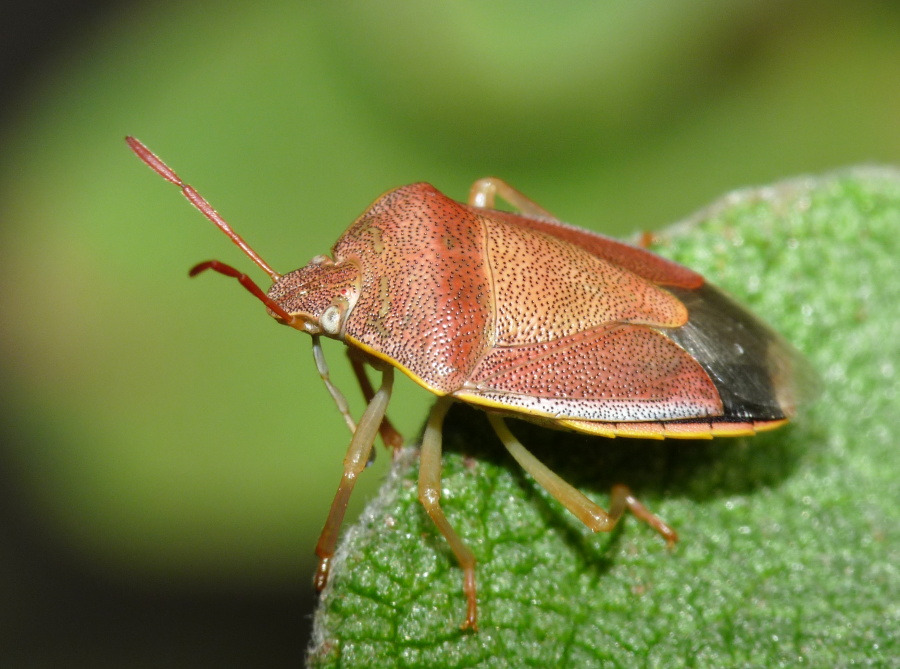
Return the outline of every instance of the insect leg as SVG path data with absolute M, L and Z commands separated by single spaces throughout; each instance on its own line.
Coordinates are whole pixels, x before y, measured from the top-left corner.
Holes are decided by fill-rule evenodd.
M 612 488 L 610 510 L 607 512 L 553 472 L 525 448 L 521 443 L 510 431 L 501 416 L 489 413 L 488 417 L 496 433 L 516 461 L 543 487 L 557 500 L 591 530 L 607 532 L 614 528 L 626 508 L 630 509 L 633 514 L 656 530 L 666 541 L 669 546 L 673 545 L 678 538 L 674 530 L 643 506 L 625 485 L 617 485 Z
M 488 177 L 476 181 L 470 189 L 468 204 L 475 207 L 493 209 L 497 195 L 527 216 L 559 220 L 554 215 L 541 207 L 535 202 L 502 180 L 495 177 Z
M 366 371 L 364 362 L 354 348 L 347 348 L 347 353 L 351 363 L 352 368 L 356 376 L 366 401 L 370 402 L 374 394 L 374 391 Z M 399 451 L 403 444 L 403 437 L 394 427 L 389 419 L 385 417 L 382 422 L 379 430 L 381 435 L 382 440 L 385 446 L 393 449 L 395 456 Z
M 663 537 L 668 547 L 672 548 L 679 539 L 674 529 L 650 511 L 636 498 L 628 487 L 622 484 L 613 485 L 611 493 L 611 507 L 620 506 L 625 506 L 638 518 L 649 525 Z
M 319 564 L 314 580 L 317 590 L 322 590 L 326 586 L 338 535 L 356 479 L 366 466 L 375 437 L 384 415 L 390 398 L 394 375 L 393 367 L 386 367 L 383 373 L 382 384 L 365 410 L 351 440 L 343 465 L 343 475 L 316 548 L 316 554 L 319 558 Z
M 420 460 L 420 470 L 418 487 L 419 499 L 426 511 L 447 541 L 463 570 L 463 590 L 467 600 L 467 616 L 461 628 L 477 630 L 477 606 L 475 572 L 475 556 L 458 535 L 447 520 L 440 505 L 442 428 L 444 418 L 453 400 L 448 397 L 438 399 L 431 412 L 423 436 Z
M 328 367 L 324 357 L 319 335 L 312 335 L 312 345 L 314 358 L 318 373 L 332 397 L 352 434 L 356 432 L 356 424 L 350 413 L 348 404 L 345 397 L 341 392 L 331 381 Z M 374 393 L 365 399 L 370 402 Z

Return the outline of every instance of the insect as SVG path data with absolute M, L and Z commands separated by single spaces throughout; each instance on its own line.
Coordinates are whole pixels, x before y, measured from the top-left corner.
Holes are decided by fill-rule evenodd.
M 462 569 L 466 611 L 463 628 L 477 629 L 476 557 L 447 520 L 441 506 L 441 433 L 445 414 L 455 400 L 486 410 L 494 431 L 516 461 L 561 504 L 594 531 L 610 531 L 627 509 L 658 532 L 671 546 L 678 538 L 674 530 L 644 507 L 624 484 L 612 487 L 609 513 L 548 469 L 513 436 L 504 419 L 511 416 L 548 426 L 606 437 L 701 438 L 750 435 L 781 426 L 792 417 L 803 390 L 803 360 L 788 343 L 693 271 L 642 249 L 564 223 L 498 178 L 481 179 L 472 186 L 467 204 L 454 201 L 424 182 L 398 188 L 380 197 L 338 238 L 330 256 L 317 255 L 304 267 L 283 275 L 274 271 L 195 190 L 136 139 L 128 137 L 128 145 L 150 167 L 173 184 L 267 274 L 274 284 L 264 293 L 245 273 L 213 259 L 192 268 L 191 276 L 209 269 L 234 278 L 265 304 L 271 317 L 312 336 L 316 367 L 352 432 L 341 481 L 316 549 L 320 563 L 314 580 L 319 590 L 326 585 L 340 527 L 354 483 L 368 461 L 377 434 L 396 449 L 402 441 L 385 416 L 396 368 L 438 398 L 428 417 L 421 447 L 418 492 L 421 503 L 451 548 Z M 331 383 L 319 340 L 322 335 L 345 343 L 368 404 L 357 425 L 343 396 Z M 381 386 L 374 391 L 366 375 L 365 364 L 381 372 Z M 518 214 L 493 209 L 497 196 L 518 210 Z

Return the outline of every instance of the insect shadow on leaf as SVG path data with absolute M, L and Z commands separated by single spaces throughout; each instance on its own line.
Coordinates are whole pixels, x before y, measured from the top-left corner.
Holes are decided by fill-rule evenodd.
M 669 499 L 687 499 L 700 504 L 734 495 L 751 494 L 764 487 L 776 486 L 791 475 L 805 452 L 791 432 L 803 430 L 803 425 L 793 425 L 781 431 L 757 435 L 751 438 L 703 440 L 603 439 L 568 431 L 550 429 L 525 421 L 508 421 L 514 433 L 544 464 L 602 506 L 606 506 L 612 486 L 625 483 L 655 511 Z M 616 552 L 624 533 L 643 533 L 648 529 L 634 519 L 623 519 L 608 536 L 591 532 L 516 464 L 496 438 L 483 412 L 458 402 L 450 410 L 444 424 L 445 454 L 456 453 L 472 459 L 473 463 L 486 463 L 507 469 L 523 491 L 523 499 L 512 500 L 509 504 L 531 504 L 548 527 L 563 534 L 567 541 L 585 551 L 593 568 L 602 573 L 614 565 Z M 465 511 L 455 510 L 454 516 L 480 511 L 467 507 Z M 647 533 L 648 541 L 659 541 L 652 533 Z

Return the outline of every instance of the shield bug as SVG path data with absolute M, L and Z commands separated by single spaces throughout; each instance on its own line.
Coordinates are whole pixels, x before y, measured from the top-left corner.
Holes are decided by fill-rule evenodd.
M 455 202 L 424 182 L 398 188 L 380 197 L 338 238 L 330 256 L 317 255 L 304 267 L 283 275 L 272 270 L 195 190 L 136 139 L 128 137 L 126 142 L 145 163 L 174 185 L 268 275 L 274 284 L 264 293 L 247 275 L 217 260 L 200 263 L 189 272 L 192 276 L 209 269 L 235 278 L 267 306 L 268 313 L 278 321 L 311 335 L 317 368 L 352 432 L 341 481 L 316 549 L 320 561 L 315 581 L 319 590 L 326 584 L 339 530 L 353 485 L 368 461 L 377 432 L 396 449 L 401 440 L 385 417 L 396 367 L 438 398 L 426 422 L 420 457 L 418 497 L 461 565 L 467 609 L 463 628 L 477 629 L 476 557 L 446 519 L 440 504 L 442 423 L 452 401 L 466 402 L 487 411 L 493 429 L 515 460 L 560 503 L 594 531 L 610 531 L 627 508 L 672 544 L 678 539 L 674 530 L 639 503 L 625 485 L 613 486 L 609 513 L 548 469 L 515 438 L 503 419 L 511 416 L 551 427 L 610 437 L 707 439 L 716 436 L 746 436 L 781 426 L 791 418 L 803 389 L 803 359 L 771 329 L 691 270 L 642 249 L 563 223 L 500 179 L 482 179 L 473 185 L 467 203 Z M 340 392 L 331 384 L 320 344 L 321 335 L 345 342 L 368 404 L 356 425 Z M 364 365 L 382 372 L 377 392 L 369 384 Z M 519 213 L 494 210 L 496 196 L 508 201 Z

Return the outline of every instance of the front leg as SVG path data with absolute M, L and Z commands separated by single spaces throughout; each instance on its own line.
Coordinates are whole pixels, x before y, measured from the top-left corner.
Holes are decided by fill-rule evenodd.
M 348 346 L 347 353 L 351 366 L 359 384 L 365 400 L 368 404 L 374 396 L 374 391 L 365 369 L 365 357 L 356 349 Z M 403 445 L 403 438 L 393 425 L 386 415 L 382 421 L 379 431 L 385 447 L 391 448 L 396 459 Z
M 345 457 L 343 475 L 316 548 L 319 564 L 314 580 L 316 590 L 321 591 L 327 583 L 338 536 L 352 491 L 359 474 L 365 469 L 377 433 L 381 424 L 391 395 L 394 373 L 393 367 L 385 367 L 383 374 L 382 385 L 374 395 L 356 427 Z

